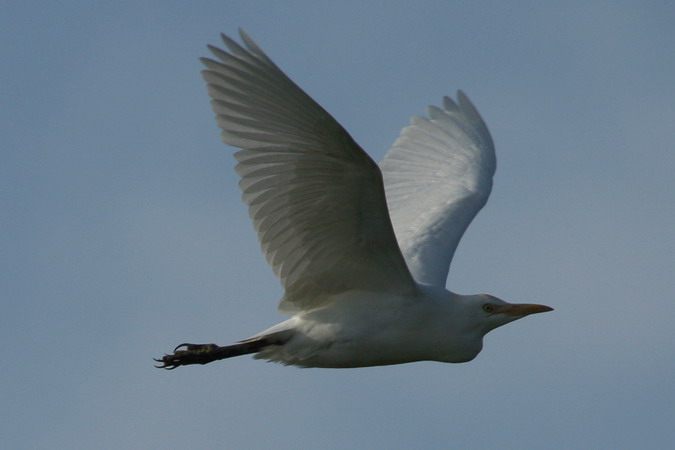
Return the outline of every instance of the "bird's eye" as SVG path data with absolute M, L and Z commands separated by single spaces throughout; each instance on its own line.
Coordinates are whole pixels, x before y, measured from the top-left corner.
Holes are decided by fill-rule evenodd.
M 494 312 L 494 305 L 490 304 L 484 304 L 482 308 L 484 312 L 489 313 L 490 313 Z

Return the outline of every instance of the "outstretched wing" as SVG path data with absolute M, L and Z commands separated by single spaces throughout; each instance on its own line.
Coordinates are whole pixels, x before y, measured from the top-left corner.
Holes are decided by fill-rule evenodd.
M 421 283 L 444 287 L 453 255 L 465 230 L 489 197 L 496 165 L 493 141 L 484 122 L 475 108 L 463 92 L 458 91 L 458 103 L 445 96 L 442 109 L 432 106 L 428 108 L 429 118 L 413 116 L 410 126 L 403 129 L 400 136 L 381 163 L 390 213 L 399 245 L 415 280 Z
M 378 167 L 339 124 L 280 70 L 244 32 L 240 31 L 245 48 L 223 34 L 222 39 L 229 51 L 208 47 L 219 60 L 201 59 L 207 69 L 202 71 L 225 144 L 244 149 L 235 154 L 243 197 L 267 259 L 286 290 L 279 309 L 284 312 L 316 309 L 328 303 L 334 294 L 349 290 L 367 290 L 406 294 L 415 292 L 416 286 L 398 246 L 387 208 L 381 172 Z

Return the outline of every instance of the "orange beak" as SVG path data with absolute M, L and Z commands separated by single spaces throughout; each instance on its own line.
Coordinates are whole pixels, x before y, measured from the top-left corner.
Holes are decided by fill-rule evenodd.
M 510 316 L 514 316 L 523 317 L 532 314 L 547 312 L 553 310 L 553 308 L 544 305 L 534 304 L 508 304 L 500 307 L 495 311 L 498 313 L 502 313 Z

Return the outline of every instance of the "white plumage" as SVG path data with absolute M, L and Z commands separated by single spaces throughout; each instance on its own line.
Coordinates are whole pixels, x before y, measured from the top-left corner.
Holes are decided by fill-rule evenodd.
M 424 360 L 460 362 L 472 360 L 481 350 L 483 336 L 492 329 L 529 314 L 552 310 L 542 305 L 508 303 L 489 295 L 460 296 L 444 289 L 450 263 L 461 236 L 489 196 L 496 164 L 492 139 L 480 115 L 461 91 L 456 102 L 444 97 L 443 108 L 429 107 L 428 117 L 413 117 L 379 167 L 330 115 L 288 78 L 244 32 L 240 32 L 245 48 L 223 35 L 228 52 L 209 46 L 218 60 L 201 59 L 207 68 L 203 72 L 224 143 L 243 149 L 235 154 L 241 189 L 264 254 L 286 290 L 278 308 L 293 317 L 245 341 L 229 346 L 184 344 L 160 360 L 164 369 L 251 353 L 257 358 L 306 367 L 352 367 L 393 364 Z

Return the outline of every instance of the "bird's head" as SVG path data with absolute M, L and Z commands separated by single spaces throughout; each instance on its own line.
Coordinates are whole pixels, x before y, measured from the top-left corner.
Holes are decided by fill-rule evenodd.
M 552 307 L 538 304 L 517 304 L 509 303 L 491 295 L 485 294 L 478 294 L 464 297 L 467 301 L 465 307 L 468 313 L 475 319 L 474 323 L 481 328 L 482 333 L 485 334 L 494 329 L 511 322 L 532 314 L 553 311 Z

